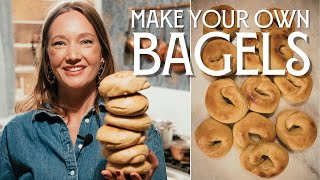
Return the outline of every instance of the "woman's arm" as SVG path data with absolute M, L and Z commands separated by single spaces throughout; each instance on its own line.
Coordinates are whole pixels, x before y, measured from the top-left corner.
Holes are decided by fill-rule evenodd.
M 9 157 L 9 155 L 7 147 L 7 143 L 6 128 L 3 128 L 5 129 L 1 132 L 0 133 L 0 179 L 17 179 L 14 174 L 11 163 Z

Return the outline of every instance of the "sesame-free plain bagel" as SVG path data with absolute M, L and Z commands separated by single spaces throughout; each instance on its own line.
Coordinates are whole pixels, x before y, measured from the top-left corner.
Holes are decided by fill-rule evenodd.
M 276 109 L 279 103 L 280 97 L 281 95 L 279 90 L 277 87 L 268 77 L 264 76 L 252 76 L 247 79 L 244 82 L 241 87 L 241 91 L 244 96 L 247 100 L 248 101 L 250 110 L 255 112 L 262 113 L 273 113 Z
M 110 162 L 118 164 L 133 164 L 140 163 L 146 160 L 146 156 L 147 157 L 149 153 L 149 149 L 146 145 L 142 144 L 138 145 L 136 145 L 128 148 L 117 150 L 112 150 L 104 148 L 102 151 L 103 156 Z
M 226 33 L 226 34 L 230 34 L 232 40 L 233 39 L 234 39 L 236 35 L 236 31 L 237 33 L 239 30 L 239 28 L 237 28 L 237 14 L 235 10 L 235 9 L 230 6 L 226 5 L 218 5 L 220 6 L 215 6 L 210 9 L 212 10 L 216 10 L 219 14 L 221 18 L 221 22 L 220 23 L 216 28 L 209 28 L 205 25 L 203 25 L 203 34 L 207 34 L 205 33 L 216 31 L 220 31 Z M 218 15 L 212 12 L 210 13 L 208 13 L 205 18 L 205 22 L 210 26 L 215 25 L 218 21 Z M 228 28 L 224 26 L 222 20 L 224 18 L 225 18 L 227 26 L 230 26 L 232 23 L 233 21 L 233 26 Z M 223 10 L 225 10 L 225 17 L 223 16 Z M 234 9 L 234 13 L 230 12 Z
M 276 132 L 274 124 L 268 119 L 265 117 L 259 114 L 254 112 L 250 112 L 243 118 L 239 121 L 234 124 L 233 128 L 233 132 L 234 142 L 237 148 L 242 151 L 245 148 L 250 145 L 256 145 L 259 143 L 270 142 L 274 142 L 276 137 Z M 260 137 L 260 140 L 261 141 L 257 142 L 250 137 L 252 135 L 256 135 Z
M 234 74 L 236 70 L 237 62 L 236 54 L 237 56 L 236 48 L 233 44 L 228 41 L 223 40 L 219 39 L 214 39 L 207 43 L 204 47 L 202 51 L 202 60 L 205 66 L 210 69 L 213 70 L 217 71 L 222 70 L 225 68 L 225 63 L 224 54 L 231 54 L 231 68 L 231 72 L 226 75 Z
M 287 72 L 285 76 L 275 76 L 273 80 L 281 92 L 284 98 L 289 104 L 294 105 L 299 105 L 307 101 L 311 93 L 313 85 L 312 77 L 308 74 L 307 74 L 303 76 L 294 76 Z M 298 70 L 302 69 L 302 65 L 298 64 L 294 64 L 294 69 Z
M 136 94 L 131 94 L 126 96 L 122 96 L 118 97 L 110 98 L 105 102 L 105 106 L 108 111 L 114 114 L 122 116 L 135 116 L 144 114 L 147 109 L 148 109 L 149 103 L 146 97 L 143 95 L 139 93 L 134 93 Z
M 294 150 L 303 150 L 308 148 L 313 145 L 316 139 L 317 135 L 317 128 L 314 122 L 310 116 L 304 112 L 292 109 L 288 109 L 283 111 L 278 114 L 276 123 L 276 127 L 277 135 L 281 142 L 286 145 L 289 149 Z
M 232 146 L 233 141 L 231 129 L 226 125 L 219 122 L 211 118 L 208 119 L 203 121 L 197 128 L 195 132 L 195 139 L 198 146 L 202 151 L 204 154 L 212 158 L 222 157 L 223 156 L 228 153 Z
M 243 167 L 247 170 L 261 177 L 266 178 L 270 178 L 275 176 L 281 173 L 286 167 L 289 161 L 288 151 L 280 145 L 275 143 L 269 143 L 261 143 L 256 146 L 252 145 L 249 146 L 245 148 L 242 152 L 240 156 L 240 162 Z
M 241 94 L 240 90 L 236 84 L 233 80 L 228 78 L 223 79 L 215 80 L 209 86 L 206 93 L 205 99 L 205 103 L 207 110 L 211 117 L 212 117 L 218 121 L 224 123 L 233 123 L 239 120 L 245 116 L 248 110 L 248 104 L 246 98 Z
M 104 147 L 110 149 L 120 149 L 132 146 L 137 144 L 140 142 L 142 137 L 143 137 L 141 132 L 136 132 L 118 128 L 110 126 L 103 126 L 99 128 L 97 132 L 96 139 L 100 141 L 103 146 Z
M 138 77 L 135 75 L 133 75 L 133 71 L 120 71 L 105 77 L 100 83 L 98 88 L 99 92 L 100 95 L 104 97 L 112 97 L 126 95 L 135 93 L 139 91 L 150 87 L 150 83 L 149 82 L 148 83 L 146 78 L 142 77 Z
M 270 69 L 275 70 L 281 70 L 286 68 L 286 64 L 288 60 L 294 56 L 294 52 L 291 49 L 288 44 L 288 37 L 289 35 L 281 31 L 271 31 L 269 35 L 270 42 L 269 51 L 270 65 Z M 263 50 L 260 50 L 259 53 L 260 58 L 263 59 Z M 260 49 L 264 49 L 263 48 L 263 43 L 260 43 L 259 48 Z
M 106 124 L 118 127 L 125 129 L 136 131 L 144 131 L 148 130 L 151 124 L 151 120 L 149 116 L 146 114 L 145 113 L 141 115 L 135 116 L 121 116 L 115 115 L 111 113 L 109 113 L 105 116 L 104 120 Z

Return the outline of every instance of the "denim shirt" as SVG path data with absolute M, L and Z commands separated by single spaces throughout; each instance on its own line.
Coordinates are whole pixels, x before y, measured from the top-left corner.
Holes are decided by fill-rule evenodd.
M 102 156 L 100 143 L 95 139 L 97 130 L 104 124 L 103 120 L 106 113 L 103 105 L 100 101 L 99 106 L 102 111 L 99 115 L 93 108 L 83 117 L 78 134 L 83 137 L 89 134 L 93 135 L 93 140 L 89 145 L 82 147 L 84 141 L 78 138 L 74 147 L 67 126 L 59 115 L 51 113 L 45 110 L 35 110 L 18 115 L 9 122 L 0 134 L 0 180 L 15 179 L 34 179 L 38 180 L 63 179 L 81 179 L 85 180 L 96 179 L 103 179 L 101 172 L 105 167 L 107 162 Z M 152 125 L 147 132 L 147 138 L 144 143 L 155 153 L 159 161 L 159 165 L 154 174 L 152 179 L 157 180 L 162 180 L 166 179 L 166 171 L 161 137 L 158 130 Z

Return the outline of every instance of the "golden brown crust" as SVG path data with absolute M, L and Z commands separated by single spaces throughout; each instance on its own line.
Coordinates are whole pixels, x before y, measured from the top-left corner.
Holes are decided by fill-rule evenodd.
M 260 44 L 261 42 L 262 44 L 262 33 L 260 32 L 256 32 L 257 38 L 258 39 L 250 38 L 244 39 L 244 41 L 243 42 L 245 47 L 250 47 L 254 46 L 255 47 L 255 51 L 254 53 L 250 52 L 244 52 L 244 69 L 248 70 L 257 69 L 258 69 L 258 72 L 262 72 L 263 68 L 263 64 L 262 60 L 259 55 L 259 52 L 262 51 Z
M 240 156 L 240 162 L 243 167 L 247 170 L 261 177 L 266 178 L 270 178 L 275 176 L 281 173 L 286 167 L 288 163 L 289 159 L 288 153 L 287 150 L 278 144 L 274 143 L 261 143 L 256 146 L 252 145 L 251 145 L 244 149 Z
M 299 105 L 307 101 L 311 93 L 313 85 L 313 82 L 311 76 L 307 74 L 307 75 L 297 77 L 290 74 L 287 71 L 285 76 L 275 76 L 274 78 L 274 82 L 277 86 L 281 92 L 284 98 L 289 104 L 294 105 Z M 294 69 L 298 70 L 302 69 L 302 65 L 298 64 L 294 64 Z
M 99 94 L 103 97 L 113 97 L 131 94 L 133 94 L 139 91 L 150 87 L 150 83 L 149 82 L 148 83 L 146 78 L 142 77 L 138 77 L 135 75 L 133 75 L 133 71 L 120 71 L 106 77 L 101 81 L 98 88 L 99 92 Z
M 314 122 L 310 116 L 305 113 L 301 111 L 290 109 L 289 110 L 285 110 L 279 113 L 277 119 L 276 123 L 276 127 L 277 135 L 282 143 L 286 145 L 289 149 L 294 150 L 303 150 L 308 148 L 313 145 L 316 139 L 317 135 L 317 128 Z
M 233 44 L 228 41 L 223 40 L 219 39 L 215 39 L 207 43 L 202 51 L 202 60 L 205 66 L 210 69 L 213 70 L 217 71 L 222 70 L 225 68 L 225 63 L 224 54 L 231 54 L 231 72 L 226 75 L 234 74 L 236 72 L 237 64 L 237 56 L 236 48 Z
M 112 174 L 115 174 L 117 170 L 119 170 L 123 172 L 125 174 L 129 174 L 133 172 L 135 172 L 139 174 L 147 174 L 149 173 L 151 169 L 151 164 L 147 161 L 143 161 L 145 162 L 134 164 L 128 164 L 122 165 L 109 162 L 107 163 L 106 168 L 107 170 L 111 171 Z
M 282 9 L 276 8 L 268 8 L 267 10 L 272 14 L 273 20 L 272 24 L 266 28 L 261 28 L 261 31 L 264 32 L 268 32 L 278 30 L 278 31 L 282 31 L 288 35 L 295 31 L 295 24 L 294 19 L 290 27 L 287 27 L 284 23 L 284 25 L 281 29 L 279 26 L 274 10 L 276 10 L 279 18 L 280 22 L 282 22 L 284 17 L 283 17 L 281 12 L 279 11 Z M 267 13 L 263 12 L 263 14 L 262 12 L 259 18 L 259 21 L 261 25 L 266 26 L 270 21 L 270 17 Z M 287 21 L 290 22 L 291 17 L 290 12 L 289 15 L 287 17 Z
M 275 84 L 273 84 L 269 78 L 264 76 L 253 76 L 245 80 L 241 87 L 241 91 L 244 96 L 248 101 L 250 110 L 261 113 L 271 113 L 275 111 L 279 103 L 280 97 L 281 95 L 279 90 Z
M 230 149 L 232 146 L 233 141 L 231 129 L 228 126 L 221 123 L 211 118 L 202 122 L 198 127 L 195 132 L 195 139 L 198 146 L 204 153 L 206 155 L 213 158 L 220 157 L 221 157 L 228 153 Z
M 231 36 L 231 40 L 235 38 L 236 34 L 236 32 L 238 32 L 240 28 L 237 28 L 237 14 L 235 10 L 231 7 L 227 5 L 221 5 L 213 7 L 212 6 L 211 10 L 216 10 L 220 15 L 221 19 L 223 19 L 223 11 L 221 10 L 227 10 L 225 11 L 226 15 L 225 20 L 226 21 L 226 25 L 230 25 L 232 21 L 235 23 L 232 23 L 235 25 L 230 28 L 227 28 L 223 26 L 223 22 L 221 21 L 217 28 L 209 28 L 205 25 L 203 25 L 203 34 L 204 34 L 215 31 L 220 31 L 230 35 Z M 218 16 L 214 13 L 211 12 L 206 15 L 205 22 L 209 25 L 211 26 L 216 24 L 218 21 Z M 234 17 L 232 17 L 231 9 L 232 10 L 234 10 Z
M 206 107 L 210 116 L 220 122 L 225 123 L 233 123 L 239 120 L 245 116 L 248 110 L 248 105 L 247 101 L 241 93 L 239 88 L 233 80 L 228 78 L 220 79 L 212 82 L 209 86 L 205 97 L 205 101 Z
M 144 131 L 148 130 L 151 124 L 151 120 L 149 116 L 146 114 L 145 113 L 141 115 L 137 116 L 121 116 L 115 115 L 111 113 L 108 113 L 105 117 L 104 119 L 105 123 L 110 125 L 125 129 L 136 131 Z
M 149 153 L 149 149 L 146 145 L 142 144 L 140 145 L 136 145 L 128 148 L 117 150 L 111 150 L 104 148 L 102 151 L 103 156 L 110 162 L 118 164 L 133 164 L 140 163 L 146 160 L 146 156 L 147 157 Z
M 234 142 L 237 148 L 238 148 L 242 151 L 245 148 L 250 145 L 257 145 L 258 143 L 251 138 L 250 135 L 257 135 L 261 138 L 260 139 L 259 143 L 270 142 L 274 142 L 276 135 L 275 127 L 273 123 L 270 120 L 263 116 L 259 114 L 254 112 L 250 112 L 243 118 L 240 121 L 236 122 L 233 128 L 233 132 Z
M 142 137 L 142 133 L 140 132 L 136 132 L 118 128 L 110 126 L 103 126 L 99 128 L 97 132 L 96 139 L 100 141 L 103 146 L 104 147 L 110 149 L 120 149 L 124 148 L 129 147 L 138 143 Z
M 275 70 L 281 70 L 286 68 L 286 64 L 289 59 L 293 57 L 294 53 L 293 52 L 290 48 L 288 44 L 288 37 L 289 35 L 281 31 L 273 31 L 269 33 L 270 44 L 269 49 L 270 55 L 269 53 L 270 63 L 270 69 Z M 263 59 L 263 50 L 260 50 L 259 53 L 260 58 Z M 263 43 L 260 43 L 259 48 L 260 49 L 264 49 L 263 48 Z
M 105 102 L 105 106 L 108 111 L 114 114 L 122 116 L 135 116 L 144 114 L 147 109 L 148 109 L 149 103 L 146 97 L 143 95 L 139 93 L 129 95 L 112 98 L 110 98 Z

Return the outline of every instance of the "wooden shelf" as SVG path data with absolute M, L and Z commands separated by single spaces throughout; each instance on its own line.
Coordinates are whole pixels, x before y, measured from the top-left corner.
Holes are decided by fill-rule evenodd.
M 32 43 L 14 43 L 14 48 L 31 48 L 32 47 Z M 33 45 L 35 46 L 33 47 L 36 47 L 40 44 L 37 43 Z
M 45 21 L 35 20 L 13 20 L 12 23 L 15 24 L 43 24 L 44 22 Z
M 25 65 L 21 66 L 16 66 L 15 68 L 15 72 L 18 73 L 33 73 L 35 70 L 36 69 L 35 66 L 31 65 Z

